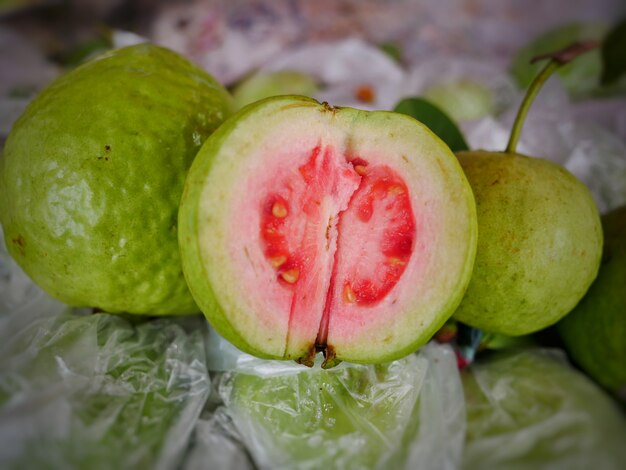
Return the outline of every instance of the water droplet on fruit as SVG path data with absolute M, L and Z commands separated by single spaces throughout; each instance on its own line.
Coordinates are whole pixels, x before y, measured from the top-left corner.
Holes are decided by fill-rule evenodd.
M 192 138 L 194 145 L 198 146 L 202 146 L 201 145 L 203 141 L 202 137 L 199 133 L 194 131 L 192 134 Z

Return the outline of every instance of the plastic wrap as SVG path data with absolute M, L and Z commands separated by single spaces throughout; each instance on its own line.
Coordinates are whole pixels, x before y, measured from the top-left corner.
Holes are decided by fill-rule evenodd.
M 311 75 L 327 85 L 313 97 L 320 101 L 326 101 L 334 105 L 354 107 L 369 110 L 382 110 L 391 109 L 402 98 L 406 85 L 406 75 L 401 66 L 380 49 L 360 39 L 351 38 L 339 41 L 315 43 L 296 48 L 267 63 L 260 69 L 265 71 L 294 70 Z M 363 86 L 368 91 L 363 93 Z
M 160 320 L 134 327 L 122 318 L 101 314 L 82 317 L 67 314 L 36 322 L 10 338 L 3 338 L 1 366 L 3 373 L 0 385 L 0 466 L 5 468 L 13 466 L 35 468 L 173 468 L 185 449 L 188 437 L 208 395 L 209 383 L 203 359 L 202 341 L 199 334 L 188 335 L 181 326 Z
M 202 318 L 143 320 L 105 314 L 77 314 L 44 294 L 4 254 L 0 254 L 0 468 L 181 468 L 185 470 L 275 468 L 419 469 L 530 468 L 570 469 L 587 468 L 618 469 L 626 459 L 626 421 L 621 410 L 594 384 L 569 366 L 558 351 L 507 352 L 480 361 L 459 376 L 453 349 L 433 342 L 401 360 L 377 366 L 342 363 L 334 369 L 307 368 L 288 361 L 267 361 L 244 354 L 207 327 Z M 212 396 L 207 366 L 215 376 Z
M 231 470 L 255 470 L 245 448 L 241 442 L 238 434 L 224 408 L 220 406 L 217 410 L 208 412 L 197 421 L 192 439 L 191 447 L 181 470 L 204 470 L 208 469 Z
M 424 96 L 439 106 L 457 121 L 471 120 L 490 115 L 496 115 L 508 110 L 519 97 L 519 93 L 515 85 L 505 71 L 503 66 L 493 61 L 486 61 L 475 58 L 453 57 L 438 58 L 420 61 L 409 73 L 405 92 L 405 96 Z
M 374 366 L 341 363 L 336 369 L 324 370 L 318 367 L 306 369 L 288 362 L 256 360 L 258 367 L 250 367 L 252 360 L 247 358 L 239 362 L 247 372 L 226 372 L 221 376 L 219 390 L 227 411 L 257 465 L 263 469 L 288 469 L 342 468 L 349 469 L 402 468 L 458 469 L 464 434 L 464 410 L 461 385 L 453 351 L 448 346 L 429 344 L 416 354 L 388 364 Z
M 64 305 L 51 299 L 31 283 L 3 252 L 0 257 L 0 468 L 64 468 L 91 469 L 108 468 L 159 469 L 176 468 L 187 447 L 189 437 L 210 391 L 202 334 L 204 322 L 199 318 L 148 321 L 104 314 L 83 315 L 68 311 Z
M 555 117 L 538 115 L 534 121 L 529 122 L 524 128 L 517 151 L 523 154 L 549 159 L 566 167 L 589 188 L 601 213 L 607 212 L 626 203 L 626 146 L 618 136 L 596 125 L 577 122 L 566 119 L 559 120 Z M 510 130 L 500 121 L 488 117 L 474 123 L 470 128 L 466 126 L 468 142 L 471 148 L 500 151 L 505 149 Z
M 490 468 L 505 469 L 589 469 L 616 470 L 624 468 L 626 460 L 626 420 L 621 409 L 600 389 L 586 377 L 568 365 L 559 350 L 535 350 L 499 353 L 481 363 L 475 363 L 462 375 L 467 409 L 467 437 L 462 466 L 467 470 Z

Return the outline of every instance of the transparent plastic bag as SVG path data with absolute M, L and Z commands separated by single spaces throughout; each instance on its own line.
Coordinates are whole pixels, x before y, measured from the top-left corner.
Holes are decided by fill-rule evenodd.
M 519 352 L 502 352 L 473 365 L 462 374 L 467 412 L 467 437 L 463 457 L 463 470 L 491 468 L 506 469 L 534 469 L 567 470 L 595 468 L 605 470 L 622 469 L 626 460 L 626 418 L 618 405 L 596 385 L 566 362 L 562 351 L 533 349 Z
M 519 93 L 503 67 L 494 60 L 488 61 L 473 57 L 451 56 L 426 59 L 421 61 L 409 71 L 405 92 L 405 96 L 422 96 L 434 103 L 459 123 L 473 120 L 488 116 L 495 116 L 509 109 L 518 98 Z
M 142 468 L 198 470 L 204 468 L 244 469 L 261 468 L 431 469 L 440 470 L 487 468 L 519 469 L 532 468 L 566 469 L 587 468 L 618 469 L 626 459 L 626 418 L 613 401 L 588 379 L 568 365 L 559 351 L 533 350 L 503 352 L 481 359 L 460 375 L 452 347 L 432 342 L 402 360 L 380 365 L 341 364 L 334 369 L 308 368 L 289 361 L 266 361 L 243 353 L 220 337 L 200 317 L 149 320 L 112 315 L 73 312 L 35 287 L 0 249 L 0 468 Z M 206 368 L 214 375 L 212 388 Z
M 332 105 L 354 107 L 366 110 L 390 110 L 401 99 L 405 86 L 406 75 L 402 67 L 380 49 L 360 39 L 351 38 L 332 42 L 319 42 L 293 49 L 269 62 L 260 69 L 264 71 L 295 70 L 316 78 L 325 85 L 313 98 L 321 101 L 326 101 Z
M 199 332 L 188 334 L 182 326 L 170 320 L 155 320 L 136 326 L 121 318 L 105 314 L 82 316 L 64 314 L 54 318 L 37 322 L 17 333 L 11 340 L 8 347 L 5 337 L 0 367 L 3 371 L 0 384 L 0 466 L 22 468 L 173 468 L 186 448 L 188 437 L 208 396 L 209 382 L 205 367 L 202 340 Z
M 73 312 L 38 289 L 0 248 L 0 468 L 105 469 L 111 468 L 156 469 L 176 468 L 187 447 L 189 436 L 210 392 L 203 339 L 204 321 L 199 318 L 147 320 L 100 313 L 91 315 Z
M 208 412 L 197 421 L 192 439 L 192 443 L 181 470 L 204 470 L 208 469 L 231 470 L 254 470 L 254 467 L 242 442 L 223 406 Z
M 253 360 L 248 356 L 238 362 L 242 368 L 223 373 L 219 379 L 219 391 L 230 417 L 257 466 L 263 469 L 300 469 L 337 468 L 353 469 L 404 468 L 451 469 L 458 468 L 464 435 L 464 413 L 462 391 L 454 354 L 450 347 L 433 343 L 426 346 L 417 354 L 383 365 L 342 364 L 330 370 L 322 370 L 318 365 L 310 369 L 289 362 Z M 209 364 L 214 363 L 209 352 Z

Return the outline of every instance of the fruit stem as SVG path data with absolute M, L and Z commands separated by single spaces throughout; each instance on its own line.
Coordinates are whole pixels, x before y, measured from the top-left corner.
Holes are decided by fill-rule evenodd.
M 521 104 L 515 119 L 505 152 L 508 153 L 515 153 L 516 147 L 518 143 L 526 116 L 536 96 L 539 92 L 543 84 L 561 64 L 555 60 L 550 60 L 546 66 L 542 70 L 535 78 L 531 84 Z
M 535 57 L 531 61 L 531 63 L 548 58 L 552 59 L 548 63 L 539 73 L 530 85 L 526 94 L 521 104 L 514 122 L 505 152 L 508 153 L 515 153 L 525 119 L 531 105 L 544 83 L 559 67 L 568 63 L 580 55 L 599 46 L 596 41 L 587 41 L 585 42 L 577 42 L 561 50 Z

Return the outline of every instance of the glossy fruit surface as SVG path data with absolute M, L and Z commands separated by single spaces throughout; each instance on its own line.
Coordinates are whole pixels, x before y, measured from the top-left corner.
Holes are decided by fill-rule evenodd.
M 175 53 L 153 45 L 142 44 L 107 53 L 61 77 L 39 95 L 16 123 L 7 141 L 0 164 L 0 216 L 9 252 L 32 279 L 51 295 L 70 305 L 141 314 L 181 314 L 198 311 L 183 278 L 177 241 L 177 211 L 186 173 L 198 149 L 229 112 L 231 100 L 224 88 L 208 75 Z

